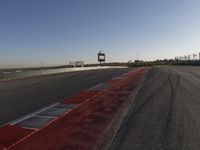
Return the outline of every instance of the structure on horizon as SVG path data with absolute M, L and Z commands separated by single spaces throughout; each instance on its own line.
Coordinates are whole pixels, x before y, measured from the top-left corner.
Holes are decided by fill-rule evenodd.
M 105 62 L 106 57 L 105 59 L 105 53 L 104 53 L 101 51 L 99 51 L 98 56 L 98 63 L 99 61 L 101 65 L 104 61 Z
M 69 63 L 69 67 L 70 66 L 75 68 L 76 67 L 84 67 L 84 61 L 70 61 Z
M 195 53 L 187 55 L 179 56 L 175 57 L 175 60 L 178 61 L 196 61 L 194 60 L 198 61 L 196 60 L 200 61 L 200 52 L 196 53 Z

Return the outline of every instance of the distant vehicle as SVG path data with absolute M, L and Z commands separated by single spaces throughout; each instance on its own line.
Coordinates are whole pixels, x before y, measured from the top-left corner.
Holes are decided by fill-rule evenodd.
M 23 72 L 23 70 L 17 70 L 14 72 L 18 73 L 19 72 Z

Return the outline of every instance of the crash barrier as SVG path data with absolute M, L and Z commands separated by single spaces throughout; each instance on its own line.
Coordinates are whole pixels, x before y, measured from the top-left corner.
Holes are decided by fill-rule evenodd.
M 42 69 L 29 71 L 17 70 L 10 72 L 12 71 L 4 71 L 0 70 L 0 80 L 3 79 L 21 78 L 28 77 L 38 76 L 45 75 L 61 73 L 68 72 L 80 71 L 91 70 L 101 69 L 116 68 L 126 68 L 128 67 L 120 66 L 112 66 L 114 67 L 110 66 L 111 67 L 107 66 L 98 66 L 96 67 L 84 67 L 68 68 L 51 69 Z

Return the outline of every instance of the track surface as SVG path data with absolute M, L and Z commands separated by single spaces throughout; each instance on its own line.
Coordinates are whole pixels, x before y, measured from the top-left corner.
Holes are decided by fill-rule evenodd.
M 110 149 L 127 150 L 184 150 L 200 150 L 200 81 L 200 67 L 168 67 L 155 67 L 150 71 L 149 75 L 143 85 L 135 100 L 134 104 L 130 110 L 115 139 Z
M 88 88 L 116 76 L 129 71 L 134 68 L 120 68 L 122 69 L 116 68 L 118 69 L 110 69 L 94 70 L 78 72 L 73 72 L 53 75 L 37 77 L 28 79 L 8 81 L 4 82 L 0 82 L 0 125 L 8 122 L 46 106 L 64 99 L 80 91 Z

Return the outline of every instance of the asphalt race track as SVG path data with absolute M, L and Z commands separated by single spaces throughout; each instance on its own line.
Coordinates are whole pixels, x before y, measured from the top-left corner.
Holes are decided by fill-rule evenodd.
M 110 150 L 159 150 L 200 150 L 200 71 L 200 67 L 182 66 L 164 66 L 162 67 L 153 67 L 150 71 L 144 82 L 116 136 L 110 148 Z M 134 68 L 127 68 L 121 69 L 116 69 L 92 70 L 90 71 L 74 72 L 30 78 L 28 79 L 0 82 L 0 125 L 37 110 L 41 108 L 66 98 L 80 91 L 91 87 L 106 80 L 107 80 L 133 69 Z
M 182 150 L 200 150 L 200 81 L 200 67 L 168 66 L 166 67 L 153 67 L 150 72 L 143 85 L 135 100 L 134 104 L 130 110 L 115 139 L 110 149 L 125 150 Z
M 134 69 L 132 68 L 119 68 L 115 69 L 110 69 L 94 70 L 78 72 L 72 72 L 45 76 L 29 78 L 30 79 L 14 80 L 4 82 L 0 81 L 0 125 L 1 125 L 37 110 L 46 106 L 62 100 L 80 91 L 91 87 L 97 84 L 116 76 L 117 76 Z

